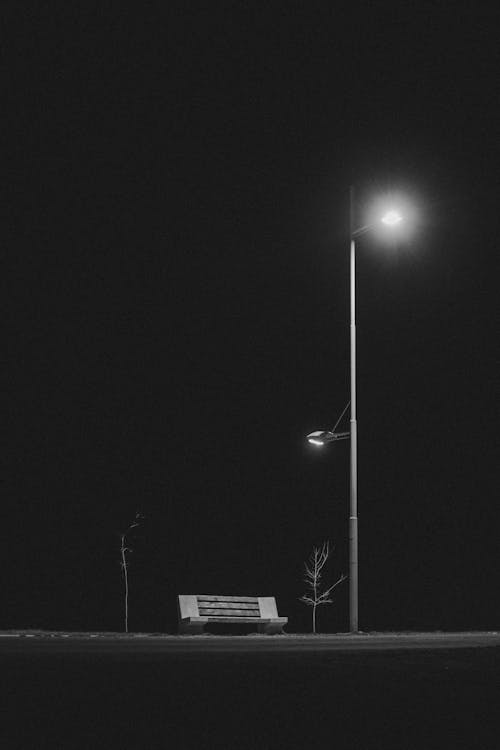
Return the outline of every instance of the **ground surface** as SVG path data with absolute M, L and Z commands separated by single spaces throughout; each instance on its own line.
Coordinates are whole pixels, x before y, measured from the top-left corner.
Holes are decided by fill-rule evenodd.
M 0 653 L 33 651 L 55 653 L 62 648 L 68 653 L 83 651 L 88 653 L 121 651 L 125 649 L 131 653 L 198 653 L 219 651 L 232 652 L 258 652 L 263 650 L 275 653 L 298 652 L 350 651 L 365 651 L 454 648 L 500 647 L 500 632 L 428 632 L 336 634 L 288 634 L 280 636 L 269 636 L 252 633 L 245 636 L 208 634 L 200 636 L 182 636 L 153 633 L 136 633 L 36 631 L 0 631 Z
M 0 634 L 1 704 L 3 708 L 0 743 L 5 750 L 40 748 L 101 748 L 121 745 L 130 748 L 253 748 L 260 750 L 283 748 L 403 748 L 407 750 L 426 750 L 446 747 L 488 750 L 498 747 L 500 691 L 500 633 L 424 633 L 309 636 L 166 636 L 150 634 L 117 634 L 12 632 Z

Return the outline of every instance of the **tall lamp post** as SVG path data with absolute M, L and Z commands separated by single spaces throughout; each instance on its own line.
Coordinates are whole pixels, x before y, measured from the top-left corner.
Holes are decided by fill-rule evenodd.
M 355 283 L 355 247 L 356 231 L 354 223 L 354 189 L 351 185 L 350 192 L 350 500 L 349 533 L 349 618 L 350 633 L 358 632 L 358 526 L 357 503 L 357 427 L 356 404 L 356 362 Z
M 357 498 L 357 424 L 356 401 L 356 328 L 355 281 L 356 239 L 377 225 L 374 222 L 356 229 L 354 217 L 354 189 L 351 185 L 350 192 L 350 431 L 341 433 L 333 431 L 317 431 L 308 435 L 309 442 L 320 446 L 341 439 L 350 438 L 350 493 L 349 516 L 349 628 L 351 633 L 359 632 L 358 619 L 358 521 Z M 382 215 L 379 220 L 388 227 L 394 226 L 402 221 L 402 217 L 398 211 L 391 209 Z

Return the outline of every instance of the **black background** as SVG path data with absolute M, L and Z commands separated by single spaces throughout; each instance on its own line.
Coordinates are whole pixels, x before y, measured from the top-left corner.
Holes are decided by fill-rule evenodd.
M 422 3 L 319 10 L 309 5 L 217 3 L 217 7 L 150 3 L 130 13 L 119 3 L 69 4 L 58 11 L 41 2 L 3 12 L 3 245 L 8 259 L 2 274 L 6 363 L 1 626 L 120 629 L 124 626 L 119 534 L 140 510 L 146 518 L 130 538 L 130 628 L 174 630 L 176 593 L 274 594 L 293 631 L 309 628 L 309 614 L 300 602 L 302 565 L 313 545 L 329 538 L 335 545 L 330 578 L 347 571 L 348 442 L 315 453 L 303 439 L 313 429 L 332 426 L 349 398 L 349 185 L 356 184 L 359 220 L 374 198 L 390 189 L 404 189 L 419 207 L 419 227 L 411 239 L 388 247 L 367 235 L 359 241 L 357 275 L 360 562 L 360 629 L 497 627 L 498 623 L 497 398 L 498 133 L 496 16 L 482 8 Z M 347 630 L 347 583 L 332 607 L 319 613 L 320 630 Z

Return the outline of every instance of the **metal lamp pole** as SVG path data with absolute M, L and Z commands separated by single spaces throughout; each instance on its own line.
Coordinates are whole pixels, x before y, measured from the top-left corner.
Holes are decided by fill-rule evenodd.
M 356 335 L 355 312 L 355 236 L 354 213 L 354 189 L 351 185 L 350 192 L 350 504 L 349 527 L 349 624 L 351 633 L 358 633 L 358 527 L 357 504 L 357 429 L 356 406 Z
M 358 622 L 358 526 L 357 503 L 357 428 L 356 405 L 356 333 L 355 310 L 355 241 L 357 237 L 369 231 L 377 225 L 373 222 L 356 229 L 354 211 L 354 189 L 351 185 L 350 192 L 350 431 L 339 433 L 335 431 L 338 423 L 347 409 L 346 407 L 333 430 L 318 430 L 311 433 L 307 436 L 309 443 L 319 446 L 342 439 L 350 438 L 350 500 L 349 523 L 349 624 L 351 633 L 359 633 Z M 380 221 L 388 227 L 392 227 L 400 223 L 403 219 L 399 211 L 392 209 L 380 217 Z

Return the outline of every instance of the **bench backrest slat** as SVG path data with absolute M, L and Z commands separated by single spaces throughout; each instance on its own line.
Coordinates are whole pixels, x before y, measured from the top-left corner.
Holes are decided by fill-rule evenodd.
M 230 609 L 232 610 L 224 609 L 204 609 L 200 606 L 199 611 L 200 616 L 217 617 L 231 617 L 260 618 L 260 610 L 250 610 Z
M 211 609 L 224 609 L 228 611 L 241 609 L 250 611 L 254 610 L 259 612 L 259 606 L 258 602 L 253 603 L 243 602 L 233 602 L 235 601 L 227 602 L 203 601 L 198 600 L 199 608 L 210 610 Z
M 238 596 L 231 596 L 209 595 L 197 595 L 198 602 L 235 602 L 239 603 L 244 602 L 256 604 L 258 605 L 258 597 Z

